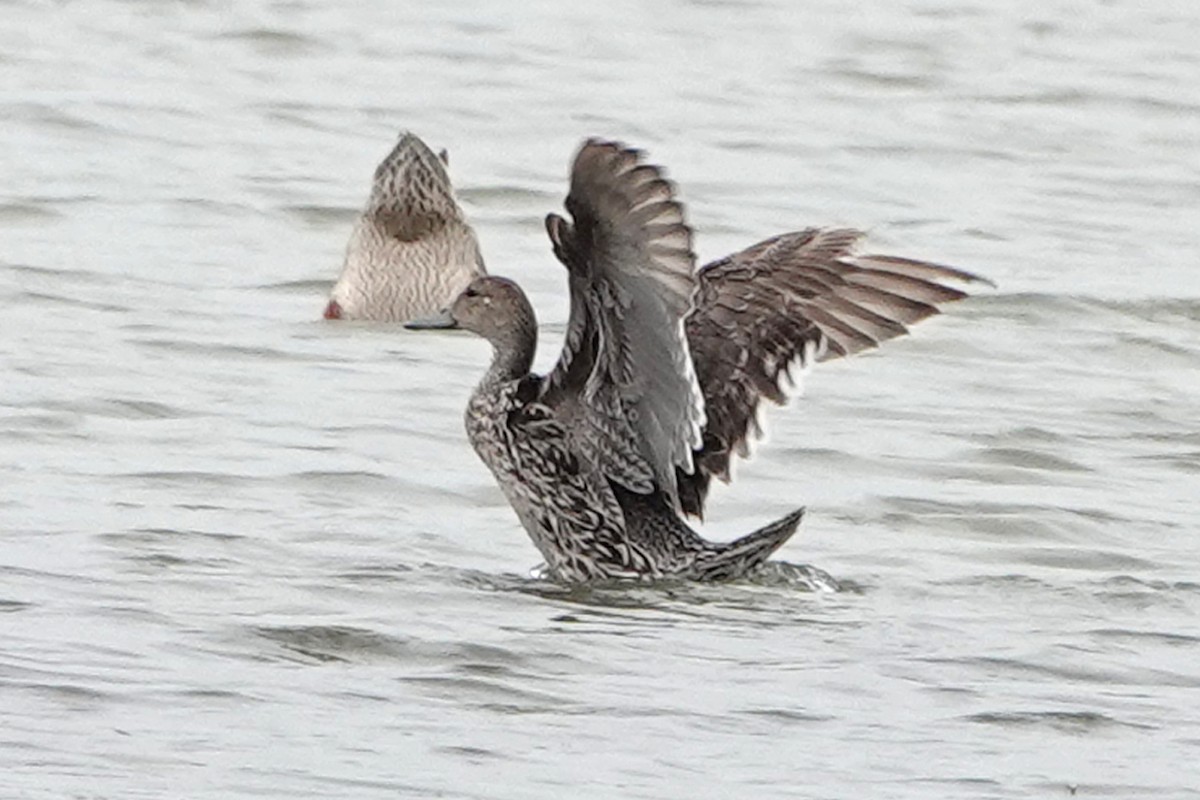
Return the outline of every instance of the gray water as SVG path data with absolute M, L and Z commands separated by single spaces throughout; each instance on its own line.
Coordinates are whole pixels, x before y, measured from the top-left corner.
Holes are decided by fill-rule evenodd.
M 1200 11 L 1193 3 L 920 1 L 408 4 L 98 1 L 93 3 L 0 2 L 0 735 L 0 797 L 901 798 L 1200 797 L 1200 402 Z M 768 583 L 567 590 L 527 577 L 538 556 L 464 438 L 460 411 L 489 354 L 475 339 L 318 319 L 374 167 L 404 128 L 443 148 L 492 270 L 524 282 L 543 317 L 542 368 L 553 361 L 566 314 L 564 283 L 542 231 L 542 215 L 560 207 L 570 155 L 585 135 L 615 136 L 643 147 L 678 180 L 705 259 L 779 232 L 822 223 L 868 228 L 871 248 L 962 265 L 998 282 L 878 352 L 815 369 L 802 399 L 769 414 L 772 439 L 716 494 L 705 535 L 728 539 L 806 503 L 810 513 L 781 558 L 827 571 L 843 585 L 836 593 Z

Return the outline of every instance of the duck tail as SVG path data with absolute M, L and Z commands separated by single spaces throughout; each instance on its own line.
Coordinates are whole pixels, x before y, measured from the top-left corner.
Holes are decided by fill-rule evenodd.
M 805 512 L 805 508 L 801 507 L 776 521 L 729 543 L 715 546 L 697 559 L 694 566 L 696 577 L 702 580 L 722 580 L 740 577 L 763 563 L 794 534 Z

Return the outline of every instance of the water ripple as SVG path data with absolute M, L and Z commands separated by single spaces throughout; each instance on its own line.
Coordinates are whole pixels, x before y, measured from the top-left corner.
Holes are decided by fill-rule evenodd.
M 1155 730 L 1153 726 L 1118 720 L 1100 713 L 1088 711 L 1027 711 L 1023 712 L 982 712 L 964 717 L 969 722 L 1013 728 L 1042 728 L 1071 734 L 1084 735 L 1115 728 L 1127 728 L 1141 730 Z
M 685 0 L 671 7 L 589 4 L 352 4 L 117 1 L 97 6 L 5 2 L 1 291 L 0 599 L 4 790 L 15 796 L 378 797 L 967 797 L 1086 796 L 1194 798 L 1200 560 L 1195 544 L 1200 296 L 1195 278 L 1200 194 L 1195 145 L 1197 14 L 1182 4 L 1148 13 L 1134 4 L 1024 8 L 1017 4 L 790 4 L 777 0 Z M 545 240 L 543 214 L 562 207 L 570 155 L 584 135 L 618 136 L 665 163 L 712 258 L 809 224 L 869 228 L 871 249 L 962 264 L 997 281 L 874 353 L 818 367 L 805 397 L 770 415 L 774 436 L 716 499 L 724 519 L 749 519 L 791 494 L 814 511 L 805 533 L 761 576 L 731 583 L 562 587 L 526 574 L 538 554 L 461 432 L 462 405 L 487 360 L 487 344 L 463 336 L 409 337 L 393 326 L 324 324 L 318 320 L 373 166 L 402 128 L 450 146 L 455 183 L 490 265 L 527 285 L 544 319 L 539 371 L 554 361 L 567 317 L 564 275 Z

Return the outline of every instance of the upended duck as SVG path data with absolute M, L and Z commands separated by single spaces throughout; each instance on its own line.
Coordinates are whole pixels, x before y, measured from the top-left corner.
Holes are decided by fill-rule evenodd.
M 355 223 L 347 248 L 343 268 L 324 312 L 324 318 L 400 322 L 437 313 L 475 278 L 486 273 L 477 239 L 456 200 L 446 169 L 448 157 L 435 155 L 415 134 L 405 132 L 391 152 L 377 167 L 368 204 Z
M 486 338 L 494 348 L 492 363 L 470 399 L 464 420 L 470 441 L 495 478 L 545 560 L 550 577 L 564 582 L 674 578 L 709 580 L 738 578 L 755 570 L 794 533 L 804 512 L 803 507 L 730 543 L 712 543 L 699 536 L 680 515 L 702 516 L 712 477 L 729 481 L 732 456 L 747 456 L 750 437 L 761 435 L 756 415 L 763 398 L 782 403 L 791 384 L 791 369 L 860 351 L 907 332 L 906 326 L 938 312 L 938 305 L 966 295 L 942 282 L 982 280 L 962 270 L 898 257 L 853 254 L 859 231 L 811 229 L 776 236 L 696 270 L 691 233 L 673 188 L 659 168 L 642 162 L 640 152 L 609 141 L 587 140 L 574 160 L 566 206 L 572 220 L 550 213 L 545 222 L 556 256 L 567 268 L 571 307 L 561 357 L 546 376 L 530 374 L 538 336 L 534 310 L 519 285 L 503 277 L 477 277 L 439 317 L 413 323 L 410 327 L 460 327 Z

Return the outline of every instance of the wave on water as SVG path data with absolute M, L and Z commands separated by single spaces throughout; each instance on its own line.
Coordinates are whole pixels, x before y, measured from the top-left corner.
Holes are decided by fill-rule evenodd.
M 357 208 L 311 204 L 291 204 L 280 206 L 278 210 L 297 219 L 312 228 L 317 229 L 345 229 L 348 235 L 350 227 L 361 213 Z
M 1176 323 L 1180 321 L 1200 322 L 1200 297 L 1145 297 L 1133 299 L 1114 299 L 1086 295 L 1031 292 L 981 294 L 971 299 L 971 304 L 958 313 L 969 313 L 972 308 L 1011 317 L 1031 317 L 1038 321 L 1052 321 L 1058 323 L 1077 321 L 1094 322 L 1098 314 L 1109 315 L 1115 318 L 1126 316 L 1142 321 Z
M 21 224 L 47 222 L 60 219 L 64 216 L 61 212 L 37 202 L 23 201 L 0 203 L 0 223 L 15 224 Z
M 305 279 L 301 280 L 285 281 L 258 285 L 253 288 L 290 294 L 326 294 L 332 289 L 334 281 L 326 279 Z M 314 320 L 319 317 L 319 313 L 313 313 Z
M 281 625 L 277 626 L 260 626 L 250 629 L 253 634 L 280 647 L 288 654 L 319 662 L 347 661 L 374 658 L 400 659 L 411 655 L 412 644 L 410 640 L 359 627 L 340 625 Z M 288 655 L 284 659 L 293 660 Z
M 632 610 L 682 610 L 691 607 L 727 604 L 744 610 L 773 608 L 785 598 L 821 593 L 857 592 L 861 589 L 854 584 L 841 582 L 828 573 L 816 567 L 781 561 L 769 561 L 753 574 L 737 580 L 716 582 L 702 582 L 674 579 L 650 581 L 610 581 L 581 584 L 560 584 L 545 578 L 542 573 L 543 564 L 531 571 L 530 577 L 511 576 L 491 576 L 481 584 L 476 576 L 473 582 L 494 591 L 514 592 L 552 601 L 597 608 Z
M 970 722 L 1008 727 L 1035 728 L 1047 728 L 1062 732 L 1081 734 L 1092 733 L 1114 728 L 1127 728 L 1152 729 L 1152 726 L 1119 720 L 1104 714 L 1090 711 L 1056 711 L 983 712 L 974 714 L 965 717 Z

